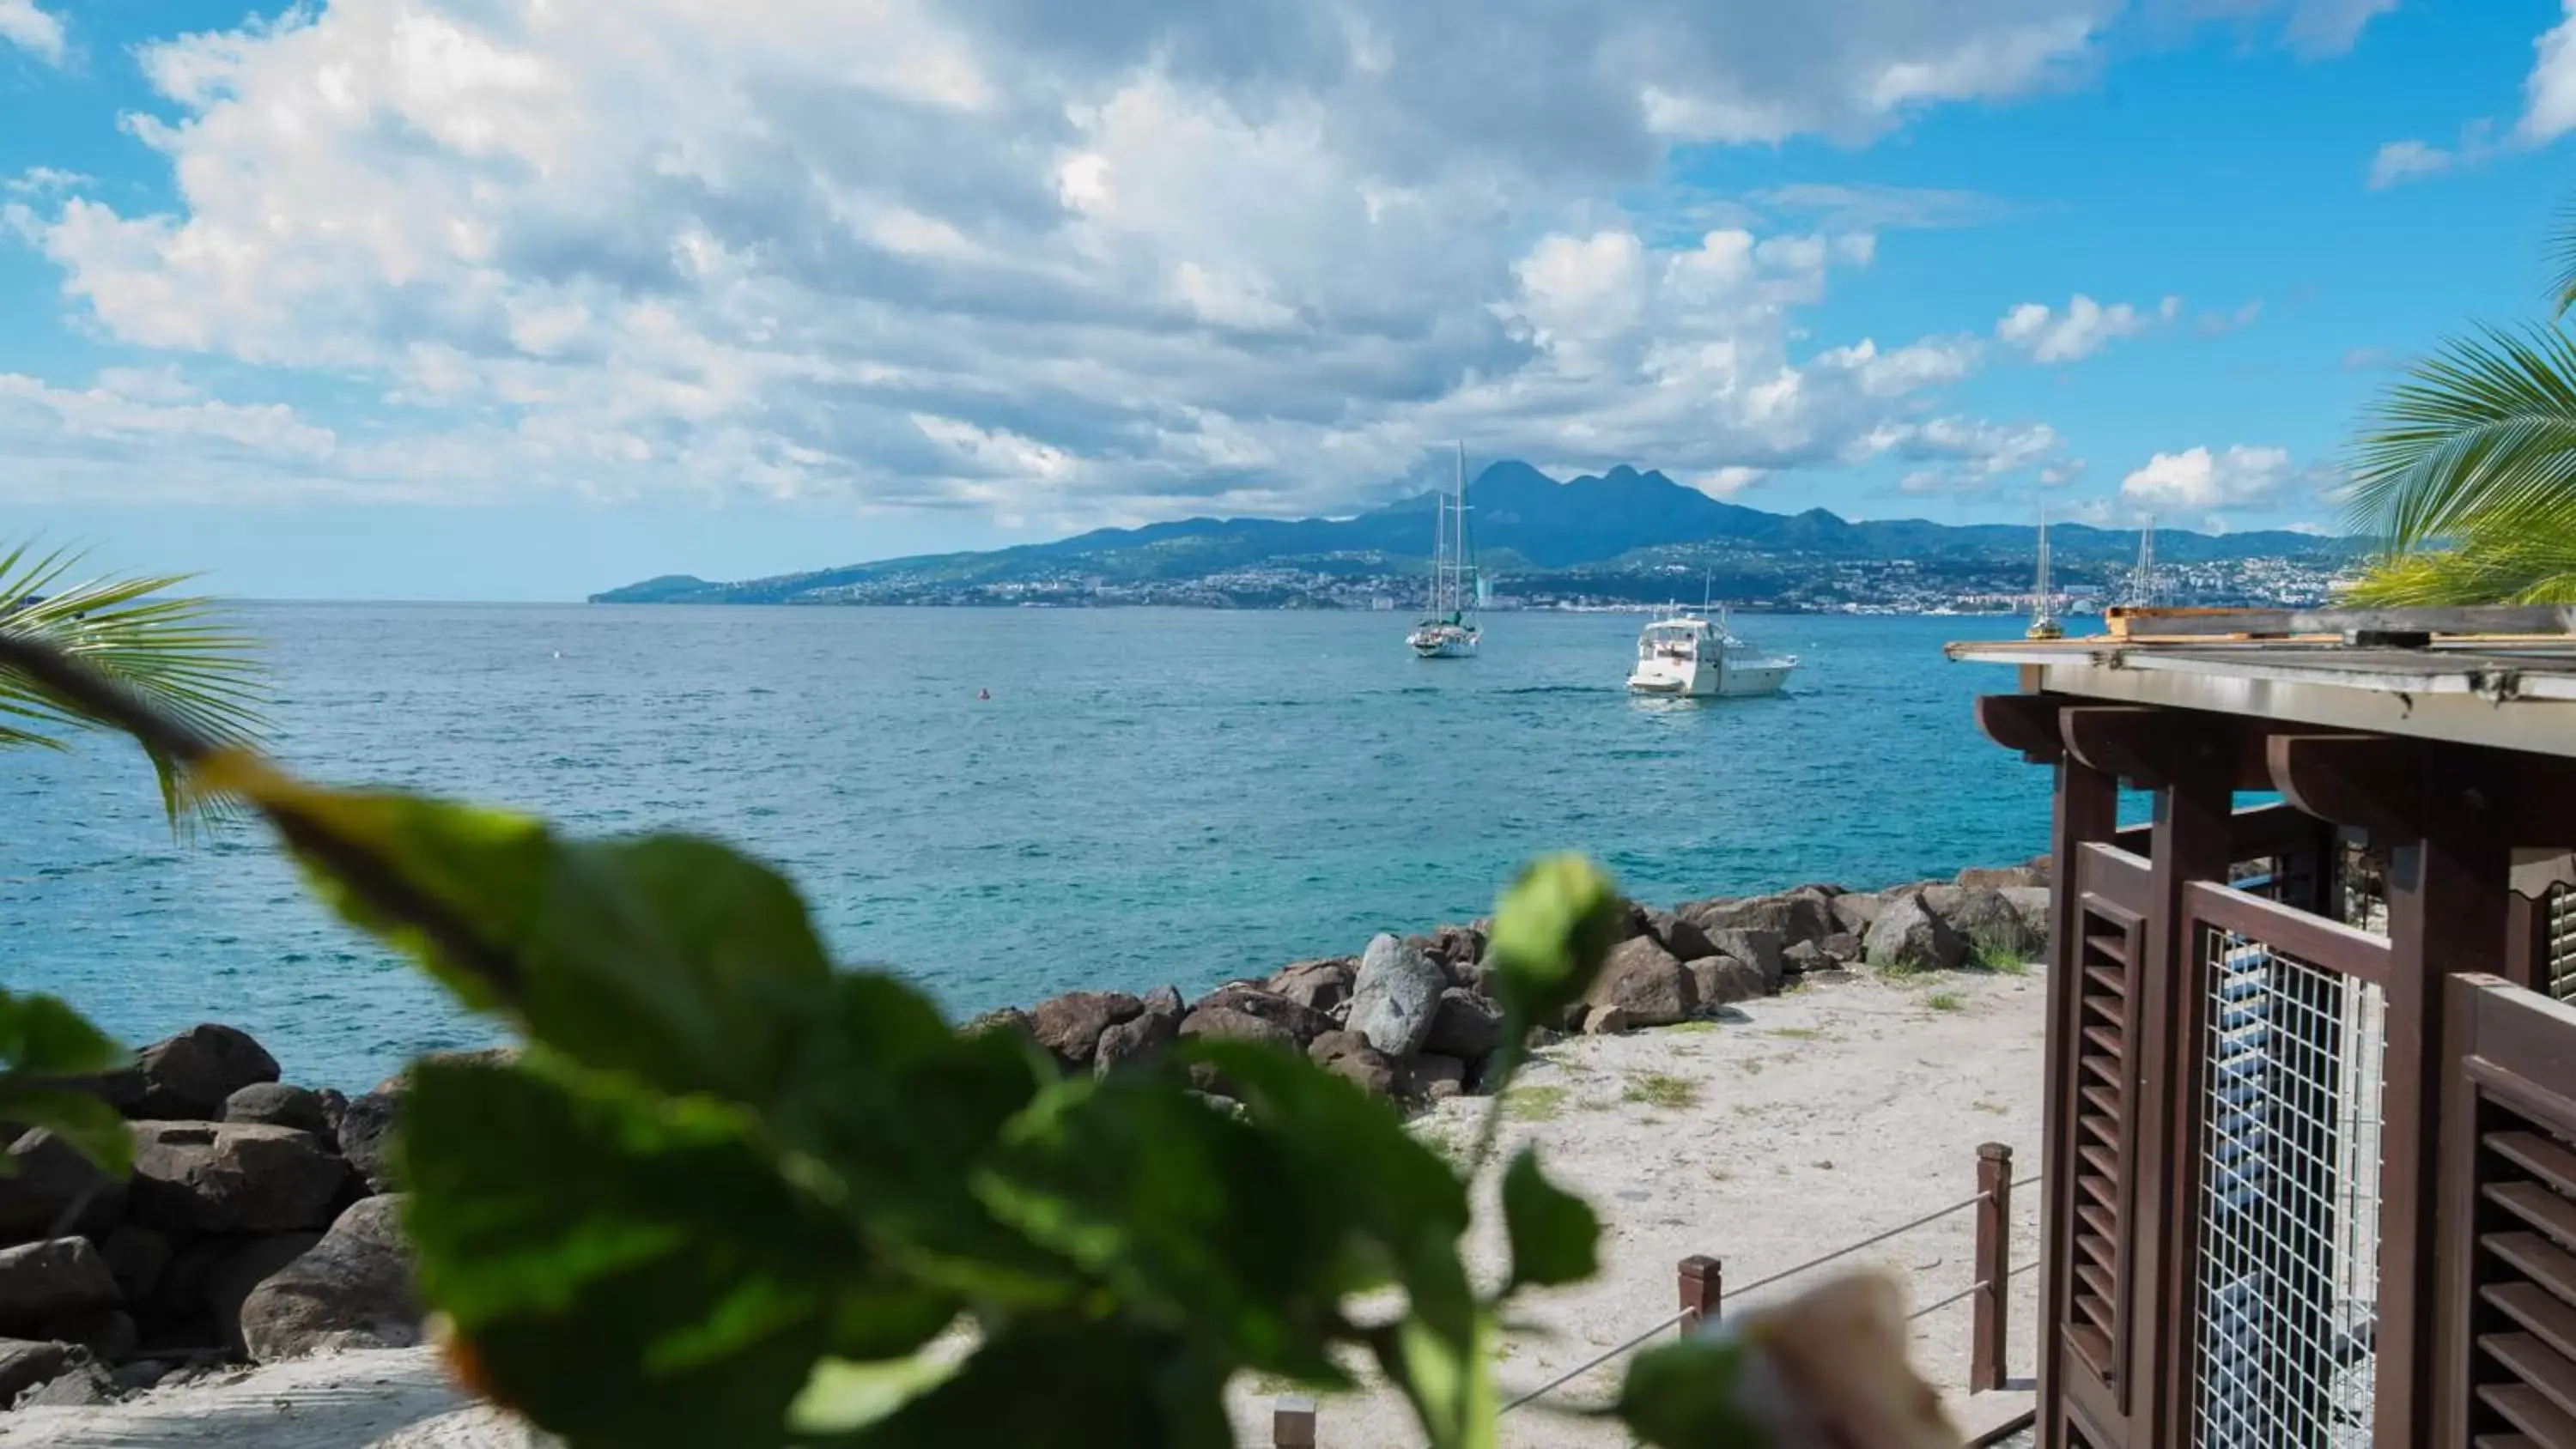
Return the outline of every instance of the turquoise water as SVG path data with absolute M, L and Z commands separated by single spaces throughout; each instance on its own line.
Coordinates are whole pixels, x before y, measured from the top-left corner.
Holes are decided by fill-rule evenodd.
M 1631 699 L 1621 688 L 1639 620 L 1619 615 L 1490 615 L 1483 658 L 1426 663 L 1402 649 L 1406 617 L 1385 614 L 246 604 L 243 620 L 270 643 L 280 756 L 309 775 L 509 802 L 589 833 L 685 826 L 729 839 L 791 873 L 840 957 L 899 964 L 961 1013 L 1077 987 L 1203 987 L 1300 957 L 1358 950 L 1370 933 L 1480 915 L 1517 862 L 1544 849 L 1592 851 L 1640 898 L 1663 901 L 1829 880 L 1867 886 L 2025 858 L 2046 845 L 2047 778 L 1976 734 L 1969 698 L 2013 685 L 2006 671 L 1944 662 L 1939 645 L 2010 621 L 1804 617 L 1742 620 L 1760 642 L 1804 656 L 1788 697 L 1720 703 Z M 417 1052 L 488 1039 L 408 967 L 323 915 L 259 836 L 175 845 L 139 756 L 104 739 L 73 754 L 0 753 L 0 984 L 61 992 L 136 1042 L 211 1018 L 254 1031 L 300 1081 L 363 1088 Z

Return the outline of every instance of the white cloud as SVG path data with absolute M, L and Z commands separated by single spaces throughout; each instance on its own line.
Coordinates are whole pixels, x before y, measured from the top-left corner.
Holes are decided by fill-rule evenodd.
M 2285 448 L 2237 445 L 2214 454 L 2206 445 L 2175 453 L 2158 453 L 2121 482 L 2121 497 L 2146 510 L 2191 511 L 2230 508 L 2261 508 L 2281 502 L 2307 475 L 2295 466 Z
M 2383 144 L 2374 155 L 2368 177 L 2368 186 L 2374 190 L 2384 189 L 2410 181 L 2440 174 L 2453 168 L 2458 159 L 2453 152 L 2416 139 L 2406 139 Z
M 2576 0 L 2567 0 L 2562 21 L 2542 34 L 2534 43 L 2537 58 L 2525 84 L 2525 109 L 2516 133 L 2527 142 L 2541 143 L 2553 140 L 2576 127 Z
M 1900 491 L 1911 494 L 1989 491 L 2007 477 L 2037 468 L 2043 487 L 2071 479 L 2082 464 L 2065 456 L 2065 439 L 2045 423 L 2010 425 L 1953 416 L 1882 428 L 1869 441 L 1873 452 L 1886 452 L 1904 460 L 1926 465 L 1908 471 L 1899 482 Z
M 2150 311 L 2125 303 L 2104 306 L 2078 293 L 2061 313 L 2041 303 L 2023 303 L 2009 310 L 1995 325 L 1996 337 L 2042 363 L 2072 362 L 2094 355 L 2112 340 L 2139 335 L 2161 322 L 2170 322 L 2180 314 L 2181 298 L 2168 296 Z
M 1804 196 L 1815 229 L 1725 224 L 1674 239 L 1619 209 L 1681 143 L 1870 138 L 1934 103 L 2028 93 L 2084 64 L 2113 0 L 1987 0 L 1971 12 L 1885 0 L 1804 6 L 1567 7 L 1538 0 L 1354 0 L 1347 5 L 1045 7 L 1022 0 L 744 0 L 494 6 L 457 0 L 334 0 L 235 32 L 182 37 L 139 52 L 162 109 L 132 127 L 172 165 L 172 209 L 140 212 L 81 193 L 14 203 L 87 318 L 118 343 L 355 383 L 383 401 L 320 421 L 332 449 L 276 438 L 279 478 L 433 490 L 443 477 L 610 491 L 743 489 L 1072 523 L 1213 509 L 1288 513 L 1360 501 L 1440 438 L 1541 461 L 1641 461 L 1718 486 L 1841 458 L 1977 363 L 1976 339 L 1806 341 L 1799 315 L 1879 245 L 1863 214 L 1941 209 L 1923 196 Z M 102 419 L 67 403 L 46 426 L 73 437 Z
M 2372 19 L 2395 10 L 2400 0 L 2160 0 L 2149 9 L 2162 9 L 2169 20 L 2184 22 L 2231 20 L 2243 25 L 2266 21 L 2276 28 L 2279 43 L 2302 57 L 2313 59 L 2339 55 L 2351 49 Z
M 0 40 L 27 50 L 48 63 L 58 65 L 63 62 L 66 52 L 65 33 L 59 19 L 37 7 L 33 0 L 0 0 Z

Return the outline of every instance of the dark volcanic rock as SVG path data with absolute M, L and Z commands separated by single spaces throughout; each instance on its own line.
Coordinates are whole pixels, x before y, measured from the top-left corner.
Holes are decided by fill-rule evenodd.
M 48 1339 L 78 1345 L 99 1360 L 113 1361 L 131 1354 L 139 1343 L 139 1330 L 134 1318 L 120 1309 L 102 1308 L 56 1318 L 47 1323 L 43 1332 Z
M 1865 948 L 1862 937 L 1849 933 L 1835 933 L 1814 944 L 1817 950 L 1838 964 L 1846 964 L 1858 961 L 1862 958 Z
M 1458 1058 L 1433 1052 L 1425 1052 L 1415 1057 L 1406 1067 L 1406 1091 L 1427 1101 L 1439 1101 L 1460 1095 L 1464 1091 L 1466 1064 Z
M 16 1171 L 0 1180 L 0 1241 L 49 1236 L 58 1230 L 102 1237 L 125 1215 L 128 1193 L 125 1183 L 100 1171 L 66 1143 L 42 1128 L 23 1132 L 7 1150 Z
M 117 1306 L 118 1288 L 103 1258 L 87 1239 L 71 1237 L 29 1243 L 0 1250 L 0 1333 L 40 1332 L 56 1319 Z
M 1502 1045 L 1504 1013 L 1498 1005 L 1466 988 L 1452 987 L 1443 992 L 1436 1006 L 1432 1024 L 1423 1043 L 1422 1050 L 1473 1061 Z
M 318 1244 L 258 1284 L 241 1304 L 237 1323 L 249 1355 L 261 1362 L 343 1349 L 408 1347 L 421 1341 L 422 1316 L 399 1223 L 400 1199 L 391 1195 L 366 1198 L 344 1212 Z
M 1269 977 L 1265 988 L 1271 993 L 1320 1013 L 1329 1014 L 1350 1002 L 1358 964 L 1354 958 L 1324 958 L 1293 963 Z
M 1329 1015 L 1248 983 L 1233 983 L 1219 988 L 1194 1004 L 1193 1010 L 1230 1010 L 1264 1019 L 1287 1030 L 1301 1050 L 1322 1034 L 1336 1028 Z
M 1127 993 L 1078 991 L 1055 997 L 1039 1004 L 1029 1013 L 1035 1041 L 1053 1055 L 1068 1073 L 1089 1073 L 1093 1068 L 1100 1034 L 1111 1026 L 1133 1019 L 1145 1011 L 1141 999 Z
M 1801 942 L 1783 951 L 1781 960 L 1785 974 L 1802 974 L 1830 969 L 1836 965 L 1836 959 L 1828 954 L 1822 946 L 1813 942 Z
M 158 1229 L 131 1222 L 119 1225 L 101 1244 L 101 1253 L 126 1302 L 140 1302 L 152 1293 L 174 1252 L 171 1236 Z
M 2007 867 L 1970 867 L 1959 872 L 1955 882 L 1962 887 L 1996 889 L 2008 887 L 2046 887 L 2049 883 L 2049 875 L 2046 869 L 2028 865 Z
M 1177 1008 L 1177 997 L 1168 1009 L 1149 1009 L 1132 1019 L 1106 1028 L 1100 1035 L 1094 1059 L 1094 1071 L 1103 1077 L 1125 1063 L 1150 1060 L 1177 1040 L 1183 1016 Z
M 1845 899 L 1809 889 L 1738 900 L 1691 903 L 1682 907 L 1679 913 L 1713 936 L 1726 929 L 1757 929 L 1778 932 L 1784 946 L 1797 940 L 1817 940 L 1838 928 L 1833 903 Z
M 6 1405 L 29 1388 L 57 1377 L 70 1366 L 71 1345 L 47 1340 L 0 1339 L 0 1405 Z
M 286 1127 L 314 1134 L 318 1138 L 327 1138 L 330 1128 L 326 1099 L 319 1093 L 302 1087 L 274 1082 L 247 1085 L 231 1094 L 223 1104 L 219 1121 L 238 1123 L 251 1123 Z
M 208 1022 L 142 1049 L 132 1070 L 142 1079 L 143 1091 L 125 1113 L 134 1119 L 203 1121 L 216 1120 L 230 1094 L 248 1085 L 279 1080 L 279 1067 L 274 1058 L 249 1035 L 231 1027 Z
M 1203 1007 L 1192 1011 L 1181 1023 L 1180 1034 L 1184 1039 L 1201 1037 L 1267 1042 L 1289 1051 L 1300 1049 L 1295 1036 L 1290 1029 L 1271 1020 L 1226 1006 Z
M 1729 956 L 1715 955 L 1686 963 L 1700 1010 L 1705 1011 L 1770 994 L 1775 988 L 1775 978 L 1769 978 L 1754 964 Z
M 1651 936 L 1676 958 L 1685 961 L 1713 954 L 1720 948 L 1698 924 L 1670 911 L 1647 909 L 1642 912 L 1644 934 Z
M 1371 939 L 1358 970 L 1347 1027 L 1367 1038 L 1374 1047 L 1400 1059 L 1416 1052 L 1429 1032 L 1441 997 L 1451 984 L 1440 966 L 1419 950 L 1387 933 Z
M 1784 944 L 1781 935 L 1766 928 L 1722 928 L 1708 934 L 1712 947 L 1701 956 L 1726 956 L 1751 965 L 1758 970 L 1764 983 L 1764 995 L 1777 990 L 1785 973 Z
M 1637 936 L 1615 947 L 1584 998 L 1589 1008 L 1583 1029 L 1592 1035 L 1688 1020 L 1697 1007 L 1694 982 L 1684 966 L 1650 936 Z
M 1919 891 L 1895 898 L 1885 903 L 1864 944 L 1865 958 L 1869 964 L 1884 971 L 1907 972 L 1955 969 L 1967 955 L 1967 941 L 1926 906 Z
M 401 1092 L 376 1091 L 347 1101 L 334 1125 L 338 1148 L 354 1174 L 370 1192 L 386 1192 L 395 1186 L 393 1138 L 399 1114 Z
M 114 1401 L 117 1390 L 109 1371 L 97 1363 L 73 1364 L 59 1375 L 21 1396 L 15 1403 L 15 1408 L 94 1408 Z
M 133 1127 L 136 1146 L 133 1207 L 134 1217 L 148 1225 L 204 1232 L 284 1232 L 317 1228 L 328 1222 L 334 1202 L 350 1171 L 347 1163 L 326 1153 L 312 1134 L 269 1125 L 203 1122 L 136 1122 Z
M 1992 964 L 2017 964 L 2034 960 L 2044 953 L 2046 938 L 2044 929 L 2036 926 L 1999 890 L 1982 887 L 1955 887 L 1938 897 L 1931 891 L 1924 892 L 1924 904 L 1967 941 L 1970 951 L 1980 960 Z
M 228 1348 L 237 1353 L 245 1350 L 242 1334 L 242 1307 L 258 1287 L 315 1248 L 324 1236 L 317 1232 L 302 1232 L 250 1238 L 208 1272 L 204 1285 L 204 1305 L 209 1318 Z
M 1029 1013 L 1018 1008 L 1007 1006 L 983 1013 L 969 1020 L 958 1029 L 962 1036 L 977 1036 L 996 1031 L 1008 1032 L 1034 1041 L 1034 1026 Z

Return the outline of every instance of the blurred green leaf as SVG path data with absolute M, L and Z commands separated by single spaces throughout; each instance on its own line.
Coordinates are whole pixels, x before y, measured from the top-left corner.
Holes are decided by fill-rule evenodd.
M 99 1097 L 78 1090 L 21 1083 L 13 1078 L 0 1081 L 0 1120 L 50 1131 L 104 1172 L 123 1178 L 132 1168 L 133 1135 L 121 1113 Z M 16 1159 L 0 1152 L 0 1176 L 16 1172 Z
M 790 1408 L 790 1429 L 801 1435 L 843 1435 L 873 1425 L 950 1380 L 966 1366 L 963 1357 L 946 1357 L 929 1350 L 902 1358 L 861 1363 L 829 1357 L 815 1364 L 811 1377 Z
M 38 1076 L 77 1076 L 107 1071 L 127 1064 L 131 1055 L 59 998 L 41 994 L 18 994 L 0 991 L 0 1068 L 10 1073 Z
M 798 1187 L 737 1111 L 713 1100 L 653 1097 L 617 1075 L 580 1072 L 535 1052 L 517 1067 L 430 1060 L 417 1064 L 400 1147 L 412 1196 L 406 1217 L 425 1298 L 451 1316 L 495 1396 L 576 1445 L 615 1445 L 622 1449 L 782 1442 L 787 1412 L 824 1353 L 861 1361 L 910 1354 L 957 1316 L 959 1301 L 893 1275 L 836 1214 Z
M 1511 1255 L 1511 1286 L 1561 1286 L 1589 1279 L 1598 1271 L 1597 1248 L 1600 1224 L 1589 1204 L 1545 1180 L 1534 1146 L 1525 1148 L 1510 1163 L 1500 1189 Z
M 1486 956 L 1497 998 L 1514 1024 L 1552 1025 L 1563 1008 L 1582 997 L 1618 937 L 1626 909 L 1609 877 L 1577 854 L 1543 857 L 1525 868 L 1504 894 L 1496 913 Z
M 1008 1147 L 979 1179 L 980 1192 L 1001 1218 L 1095 1274 L 1147 1323 L 1202 1333 L 1236 1362 L 1313 1382 L 1338 1385 L 1347 1381 L 1323 1351 L 1349 1280 L 1350 1215 L 1312 1180 L 1299 1179 L 1296 1156 L 1277 1132 L 1238 1120 L 1187 1094 L 1175 1073 L 1141 1071 L 1063 1082 L 1050 1088 L 1018 1123 Z
M 1769 1449 L 1770 1435 L 1741 1405 L 1743 1380 L 1753 1351 L 1739 1340 L 1695 1335 L 1645 1351 L 1632 1360 L 1615 1414 L 1641 1443 L 1660 1449 Z
M 1223 1402 L 1224 1368 L 1203 1357 L 1202 1345 L 1189 1334 L 1146 1328 L 1124 1319 L 1083 1322 L 1057 1319 L 1018 1322 L 977 1348 L 960 1373 L 872 1427 L 830 1442 L 866 1449 L 1232 1449 L 1234 1440 Z
M 1496 1337 L 1492 1315 L 1480 1309 L 1473 1312 L 1468 1330 L 1462 1337 L 1443 1332 L 1417 1314 L 1396 1325 L 1394 1355 L 1380 1360 L 1413 1404 L 1434 1449 L 1492 1449 L 1498 1442 L 1498 1408 L 1489 1368 Z

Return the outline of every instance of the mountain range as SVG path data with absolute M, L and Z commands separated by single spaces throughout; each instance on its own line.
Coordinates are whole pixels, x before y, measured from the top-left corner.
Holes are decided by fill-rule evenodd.
M 1501 460 L 1483 469 L 1469 485 L 1472 531 L 1483 570 L 1501 579 L 1671 571 L 1682 564 L 1766 571 L 1795 560 L 2027 566 L 2036 549 L 2036 527 L 2004 524 L 1946 525 L 1921 519 L 1852 521 L 1820 507 L 1786 515 L 1719 500 L 1655 471 L 1623 466 L 1561 482 L 1525 463 Z M 826 600 L 893 586 L 975 586 L 1079 576 L 1115 585 L 1205 577 L 1245 569 L 1291 568 L 1352 577 L 1418 573 L 1431 554 L 1437 493 L 1427 491 L 1345 519 L 1194 518 L 1133 528 L 1097 530 L 1055 541 L 980 552 L 914 556 L 730 583 L 670 574 L 592 596 L 592 602 L 769 603 Z M 2268 557 L 2333 558 L 2350 553 L 2347 541 L 2285 530 L 2214 534 L 2159 529 L 2158 558 L 2176 564 Z M 2071 580 L 2126 565 L 2138 551 L 2138 532 L 2061 523 L 2050 528 L 2053 556 Z

